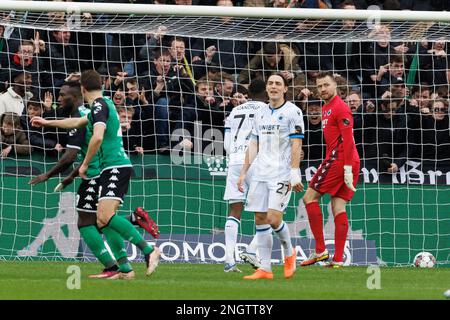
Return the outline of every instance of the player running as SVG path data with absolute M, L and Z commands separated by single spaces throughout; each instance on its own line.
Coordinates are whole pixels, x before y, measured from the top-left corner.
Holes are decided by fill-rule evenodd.
M 308 266 L 320 261 L 325 261 L 330 257 L 325 245 L 323 231 L 323 219 L 318 200 L 326 193 L 331 195 L 331 203 L 335 226 L 335 251 L 332 262 L 327 266 L 339 269 L 343 264 L 343 255 L 348 229 L 348 220 L 346 212 L 346 205 L 353 197 L 359 174 L 360 160 L 355 144 L 353 134 L 353 119 L 351 109 L 337 94 L 337 85 L 332 73 L 320 73 L 316 79 L 316 83 L 319 95 L 324 100 L 325 104 L 322 109 L 322 124 L 323 132 L 326 143 L 326 157 L 311 181 L 303 199 L 306 208 L 311 229 L 316 242 L 315 250 L 308 259 L 302 262 L 300 266 Z
M 289 230 L 283 219 L 283 215 L 290 200 L 292 189 L 298 192 L 303 191 L 303 187 L 299 168 L 302 142 L 304 135 L 304 125 L 302 112 L 297 106 L 285 100 L 285 95 L 288 89 L 288 84 L 285 78 L 280 74 L 270 75 L 267 81 L 266 89 L 269 99 L 269 104 L 263 107 L 256 113 L 250 143 L 238 183 L 239 189 L 242 193 L 247 172 L 251 164 L 253 172 L 252 180 L 248 192 L 246 210 L 255 212 L 256 233 L 257 245 L 261 261 L 261 267 L 252 275 L 243 277 L 246 279 L 274 279 L 271 267 L 271 256 L 273 243 L 272 228 L 277 234 L 283 247 L 284 259 L 284 278 L 292 278 L 296 270 L 296 253 L 292 245 Z
M 94 70 L 88 70 L 83 72 L 80 79 L 82 92 L 84 99 L 91 107 L 91 112 L 86 116 L 79 118 L 70 118 L 62 120 L 48 120 L 36 117 L 32 119 L 32 125 L 37 126 L 54 126 L 64 129 L 87 127 L 92 133 L 84 160 L 77 171 L 81 178 L 87 178 L 87 172 L 91 161 L 98 153 L 101 173 L 99 179 L 99 195 L 97 209 L 97 225 L 105 235 L 115 231 L 123 238 L 136 245 L 144 254 L 147 267 L 146 275 L 151 275 L 158 265 L 160 257 L 160 250 L 155 246 L 153 247 L 146 242 L 140 234 L 128 220 L 116 214 L 118 208 L 127 192 L 132 172 L 132 165 L 123 147 L 119 118 L 113 102 L 102 95 L 102 83 L 101 76 Z M 117 278 L 128 279 L 134 279 L 134 273 L 131 269 L 120 273 Z
M 245 157 L 245 153 L 247 149 L 252 128 L 255 112 L 266 105 L 267 98 L 265 88 L 265 82 L 261 80 L 253 80 L 248 87 L 250 101 L 236 107 L 232 110 L 225 123 L 225 133 L 224 146 L 226 151 L 229 156 L 229 163 L 224 200 L 228 200 L 230 211 L 225 226 L 225 234 L 226 256 L 224 270 L 226 272 L 242 272 L 236 267 L 235 256 L 235 248 L 237 240 L 237 236 L 246 195 L 251 177 L 251 173 L 248 174 L 244 186 L 244 193 L 239 191 L 237 184 Z M 240 253 L 240 258 L 252 265 L 255 269 L 261 266 L 259 260 L 256 255 L 256 237 L 254 237 L 246 251 Z
M 96 225 L 96 215 L 98 192 L 98 179 L 100 176 L 99 160 L 97 156 L 90 163 L 87 172 L 87 179 L 83 180 L 78 189 L 77 197 L 78 227 L 81 236 L 94 255 L 104 265 L 104 269 L 100 274 L 88 276 L 91 278 L 113 278 L 117 277 L 119 272 L 123 272 L 131 268 L 128 260 L 124 242 L 122 238 L 118 233 L 110 232 L 107 236 L 107 241 L 110 248 L 114 255 L 115 259 L 111 256 L 105 245 Z M 46 172 L 30 180 L 29 184 L 34 185 L 47 181 L 50 178 L 64 171 L 73 164 L 78 156 L 78 161 L 82 161 L 86 153 L 88 144 L 92 133 L 85 128 L 71 129 L 68 133 L 68 139 L 65 153 L 59 160 L 56 165 Z M 81 92 L 80 83 L 75 81 L 71 81 L 65 83 L 61 86 L 58 101 L 60 105 L 58 109 L 63 117 L 80 117 L 86 115 L 91 111 L 83 105 Z M 78 167 L 58 185 L 57 189 L 61 190 L 71 183 L 78 174 Z M 138 209 L 131 215 L 131 219 L 138 221 L 147 221 L 153 220 L 149 217 L 147 212 L 142 212 L 143 218 L 140 218 Z M 117 267 L 116 260 L 119 265 Z

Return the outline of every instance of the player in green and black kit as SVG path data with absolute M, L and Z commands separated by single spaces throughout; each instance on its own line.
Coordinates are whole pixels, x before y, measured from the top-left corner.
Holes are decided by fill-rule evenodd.
M 51 125 L 65 129 L 85 127 L 92 128 L 93 135 L 90 140 L 87 152 L 83 162 L 79 168 L 80 177 L 85 178 L 90 163 L 98 152 L 101 172 L 99 183 L 99 196 L 97 210 L 97 225 L 105 235 L 112 229 L 117 232 L 125 239 L 136 245 L 144 254 L 147 266 L 147 275 L 151 275 L 159 263 L 160 255 L 160 248 L 150 246 L 128 220 L 115 214 L 127 191 L 132 172 L 132 164 L 124 151 L 118 114 L 112 101 L 103 97 L 101 76 L 94 70 L 88 70 L 82 73 L 80 81 L 84 99 L 91 107 L 91 113 L 86 117 L 52 121 Z M 49 121 L 44 119 L 36 120 L 32 119 L 32 125 L 37 126 L 49 126 Z M 132 278 L 135 273 L 131 272 L 120 272 L 119 277 L 127 279 Z
M 105 235 L 109 246 L 113 253 L 116 260 L 113 259 L 106 247 L 96 225 L 96 214 L 98 195 L 100 171 L 99 157 L 95 157 L 90 163 L 87 172 L 87 178 L 83 180 L 78 189 L 77 199 L 78 227 L 81 235 L 87 245 L 95 256 L 105 267 L 102 273 L 89 276 L 91 278 L 114 278 L 119 277 L 119 271 L 127 271 L 131 269 L 127 256 L 124 242 L 121 236 L 116 232 L 111 232 Z M 32 179 L 29 183 L 35 185 L 46 181 L 50 178 L 64 171 L 74 162 L 77 157 L 79 162 L 83 161 L 92 132 L 86 128 L 75 129 L 68 130 L 68 138 L 65 152 L 56 165 L 48 171 Z M 79 82 L 66 82 L 61 86 L 58 101 L 60 105 L 58 110 L 60 116 L 65 117 L 78 118 L 86 115 L 91 111 L 83 105 L 82 100 L 81 90 Z M 70 184 L 78 174 L 78 167 L 59 185 L 61 189 Z M 117 259 L 119 267 L 115 264 Z

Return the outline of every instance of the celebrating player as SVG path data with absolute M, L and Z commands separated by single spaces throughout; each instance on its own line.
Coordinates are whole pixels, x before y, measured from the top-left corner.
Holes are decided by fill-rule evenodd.
M 272 229 L 276 232 L 282 244 L 284 256 L 284 278 L 291 278 L 296 270 L 296 253 L 292 245 L 288 228 L 283 220 L 283 215 L 290 200 L 292 189 L 298 192 L 303 191 L 303 187 L 299 168 L 302 142 L 304 135 L 304 126 L 302 112 L 297 106 L 285 100 L 285 95 L 288 89 L 287 80 L 280 74 L 274 74 L 268 78 L 266 88 L 269 99 L 269 105 L 261 107 L 255 115 L 254 124 L 245 160 L 238 183 L 239 190 L 243 192 L 246 175 L 251 165 L 253 172 L 252 180 L 248 191 L 246 211 L 255 211 L 256 235 L 256 240 L 262 266 L 252 275 L 243 277 L 246 279 L 274 279 L 271 267 L 271 257 L 273 242 Z
M 160 255 L 160 248 L 150 246 L 128 220 L 116 214 L 118 208 L 127 192 L 132 172 L 132 165 L 123 148 L 119 118 L 113 102 L 102 95 L 102 82 L 101 77 L 95 70 L 87 70 L 82 73 L 80 81 L 83 96 L 85 100 L 91 107 L 91 112 L 86 116 L 79 118 L 70 118 L 62 120 L 47 120 L 40 118 L 33 118 L 31 123 L 35 126 L 54 126 L 65 129 L 88 127 L 92 134 L 85 157 L 78 171 L 81 178 L 87 178 L 87 173 L 90 163 L 98 153 L 101 173 L 99 179 L 99 196 L 97 208 L 97 225 L 106 236 L 112 230 L 119 233 L 121 237 L 136 245 L 144 254 L 147 267 L 147 275 L 151 275 L 159 263 Z M 119 278 L 128 279 L 134 278 L 134 272 L 130 269 L 119 273 Z
M 245 157 L 245 153 L 248 147 L 249 139 L 252 129 L 255 112 L 265 105 L 264 101 L 267 101 L 265 86 L 265 82 L 261 80 L 253 80 L 249 86 L 249 97 L 251 100 L 234 108 L 225 122 L 225 137 L 224 141 L 225 149 L 229 157 L 229 163 L 224 200 L 228 200 L 230 208 L 230 212 L 225 225 L 225 234 L 226 256 L 224 272 L 241 272 L 236 265 L 234 255 L 238 231 L 240 224 L 241 216 L 248 186 L 251 176 L 251 171 L 247 176 L 244 186 L 244 193 L 239 191 L 237 184 Z M 256 256 L 256 237 L 252 241 L 245 252 L 240 253 L 240 258 L 249 263 L 255 268 L 260 268 L 260 263 Z
M 322 109 L 322 124 L 323 132 L 326 143 L 326 157 L 311 181 L 303 199 L 306 208 L 311 229 L 316 242 L 315 250 L 308 259 L 302 262 L 300 266 L 308 266 L 320 261 L 325 261 L 330 257 L 325 245 L 323 231 L 323 219 L 321 209 L 318 202 L 322 195 L 326 193 L 331 194 L 331 203 L 335 226 L 335 251 L 332 262 L 327 266 L 339 269 L 343 264 L 343 255 L 348 229 L 348 220 L 346 212 L 346 205 L 353 197 L 359 174 L 360 162 L 353 135 L 353 119 L 351 109 L 337 94 L 337 84 L 332 74 L 326 73 L 320 73 L 316 80 L 317 87 L 320 97 L 324 100 L 325 104 Z

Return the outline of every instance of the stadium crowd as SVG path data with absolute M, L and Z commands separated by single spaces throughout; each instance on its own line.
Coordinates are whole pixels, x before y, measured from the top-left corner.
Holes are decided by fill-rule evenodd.
M 247 101 L 249 83 L 255 79 L 266 80 L 272 73 L 281 71 L 290 84 L 288 99 L 303 109 L 306 131 L 303 150 L 306 163 L 320 161 L 324 156 L 324 145 L 321 130 L 321 103 L 315 90 L 315 78 L 319 71 L 333 71 L 338 83 L 340 96 L 347 102 L 354 114 L 355 139 L 361 158 L 365 161 L 376 161 L 381 171 L 395 173 L 409 159 L 439 161 L 450 167 L 450 136 L 449 115 L 450 69 L 446 41 L 423 41 L 416 43 L 398 43 L 391 40 L 391 28 L 387 23 L 374 26 L 365 42 L 254 42 L 239 40 L 173 37 L 165 25 L 147 34 L 114 34 L 75 32 L 65 28 L 67 17 L 64 13 L 48 13 L 48 18 L 62 26 L 56 31 L 11 27 L 7 22 L 11 14 L 3 11 L 0 21 L 0 111 L 2 158 L 38 152 L 55 157 L 65 149 L 66 133 L 62 131 L 30 127 L 30 118 L 37 115 L 47 118 L 65 117 L 58 106 L 65 103 L 75 103 L 75 98 L 58 90 L 65 82 L 78 80 L 80 71 L 93 68 L 103 75 L 104 94 L 112 99 L 120 116 L 125 149 L 131 153 L 155 153 L 166 154 L 177 145 L 189 149 L 193 147 L 193 140 L 187 136 L 174 138 L 171 134 L 178 129 L 186 129 L 193 137 L 195 121 L 201 121 L 204 130 L 212 128 L 223 130 L 224 119 L 234 107 Z M 450 2 L 437 0 L 387 0 L 383 1 L 347 0 L 299 0 L 295 1 L 275 0 L 191 0 L 119 1 L 110 0 L 103 2 L 173 4 L 178 5 L 257 6 L 312 8 L 366 9 L 372 4 L 388 10 L 450 10 Z M 109 16 L 84 13 L 82 18 L 85 23 L 108 21 Z M 315 22 L 305 22 L 294 27 L 306 35 L 314 33 Z M 342 21 L 341 31 L 350 33 L 359 26 L 356 21 Z M 233 18 L 214 18 L 223 29 L 226 25 L 232 30 L 234 23 Z

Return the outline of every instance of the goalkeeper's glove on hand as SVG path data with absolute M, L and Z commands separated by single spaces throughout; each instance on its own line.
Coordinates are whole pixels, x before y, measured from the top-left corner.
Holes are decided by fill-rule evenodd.
M 353 179 L 352 166 L 346 165 L 344 167 L 344 181 L 347 187 L 354 192 L 356 191 L 355 187 L 353 185 Z
M 297 185 L 300 184 L 301 184 L 301 173 L 299 169 L 300 168 L 291 168 L 290 177 L 290 183 L 292 188 Z

